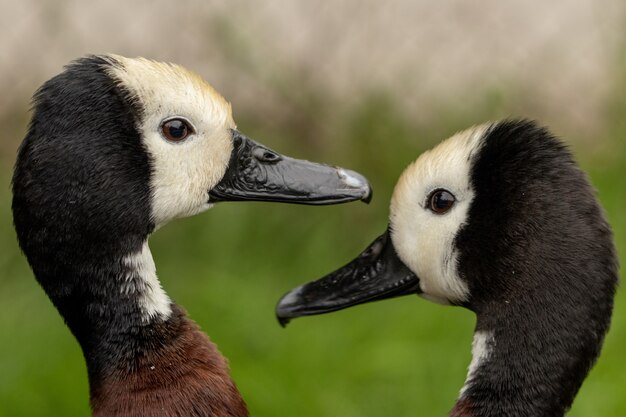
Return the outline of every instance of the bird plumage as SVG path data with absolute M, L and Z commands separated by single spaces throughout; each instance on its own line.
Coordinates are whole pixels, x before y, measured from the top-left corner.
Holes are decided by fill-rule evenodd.
M 202 79 L 179 66 L 111 55 L 85 57 L 69 65 L 63 72 L 46 82 L 35 94 L 31 124 L 19 150 L 13 178 L 13 216 L 18 239 L 36 277 L 81 346 L 87 364 L 92 407 L 94 416 L 205 416 L 242 417 L 248 415 L 245 404 L 228 372 L 228 365 L 213 343 L 162 290 L 147 241 L 152 232 L 168 221 L 204 211 L 218 201 L 239 200 L 291 202 L 309 204 L 331 204 L 370 198 L 368 181 L 355 172 L 283 156 L 247 138 L 236 129 L 229 103 Z
M 391 200 L 389 230 L 376 240 L 354 261 L 321 279 L 301 286 L 288 293 L 277 305 L 277 317 L 284 323 L 296 317 L 334 311 L 365 302 L 414 293 L 436 302 L 462 306 L 474 312 L 477 319 L 472 349 L 473 357 L 463 389 L 451 415 L 457 417 L 524 416 L 562 416 L 569 408 L 580 386 L 598 356 L 610 322 L 618 276 L 617 259 L 610 228 L 586 176 L 576 164 L 569 150 L 546 129 L 524 120 L 493 123 L 472 128 L 458 134 L 420 156 L 401 176 Z

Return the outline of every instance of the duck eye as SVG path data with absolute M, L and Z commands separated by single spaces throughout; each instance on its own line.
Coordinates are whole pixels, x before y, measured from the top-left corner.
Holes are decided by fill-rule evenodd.
M 429 209 L 433 212 L 437 214 L 443 214 L 450 210 L 456 201 L 454 195 L 448 191 L 444 189 L 437 189 L 431 193 L 428 199 L 428 203 Z
M 163 135 L 168 141 L 175 142 L 180 142 L 187 138 L 191 134 L 193 133 L 193 130 L 189 123 L 185 120 L 180 118 L 175 118 L 164 121 L 161 126 L 161 130 Z

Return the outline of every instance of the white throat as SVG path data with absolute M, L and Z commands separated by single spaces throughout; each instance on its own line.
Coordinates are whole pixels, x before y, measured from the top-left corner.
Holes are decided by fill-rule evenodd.
M 495 339 L 492 331 L 476 331 L 473 338 L 472 345 L 472 359 L 468 368 L 468 373 L 464 384 L 460 392 L 460 397 L 462 398 L 467 390 L 475 380 L 477 370 L 489 360 L 495 346 Z
M 123 296 L 137 295 L 138 303 L 141 310 L 142 317 L 142 321 L 146 323 L 151 322 L 154 318 L 167 319 L 171 314 L 171 300 L 162 288 L 159 280 L 156 274 L 156 267 L 150 250 L 146 240 L 139 252 L 125 256 L 122 261 L 127 270 L 121 286 L 121 292 Z

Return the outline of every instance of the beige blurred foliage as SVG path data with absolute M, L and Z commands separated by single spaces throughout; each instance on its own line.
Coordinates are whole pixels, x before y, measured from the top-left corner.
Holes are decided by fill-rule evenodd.
M 2 19 L 0 27 L 0 73 L 3 93 L 0 97 L 0 120 L 5 125 L 24 126 L 29 99 L 36 87 L 58 72 L 65 63 L 84 54 L 110 52 L 177 62 L 196 71 L 213 83 L 234 105 L 235 117 L 239 109 L 268 117 L 298 111 L 296 103 L 312 92 L 327 106 L 351 106 L 373 92 L 385 92 L 411 119 L 423 124 L 435 117 L 442 120 L 445 109 L 471 109 L 495 97 L 503 109 L 493 114 L 539 118 L 562 133 L 581 137 L 602 130 L 606 109 L 623 79 L 626 3 L 622 0 L 483 1 L 451 0 L 438 1 L 374 0 L 319 1 L 186 1 L 146 0 L 131 2 L 107 1 L 0 0 Z M 2 138 L 3 148 L 14 146 L 20 138 Z

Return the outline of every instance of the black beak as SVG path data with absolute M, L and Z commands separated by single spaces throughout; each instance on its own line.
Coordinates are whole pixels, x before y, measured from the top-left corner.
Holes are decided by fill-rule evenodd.
M 285 326 L 290 319 L 308 315 L 314 315 L 326 313 L 365 303 L 404 295 L 420 293 L 419 279 L 399 258 L 391 241 L 389 229 L 371 244 L 355 259 L 343 267 L 318 280 L 308 283 L 296 288 L 284 295 L 278 303 L 276 309 L 276 315 L 281 325 Z
M 357 200 L 370 201 L 372 194 L 371 188 L 366 178 L 356 172 L 323 164 L 290 158 L 277 153 L 243 135 L 237 131 L 233 131 L 234 147 L 226 173 L 220 182 L 209 193 L 209 202 L 232 201 L 269 201 L 317 205 L 335 204 Z

